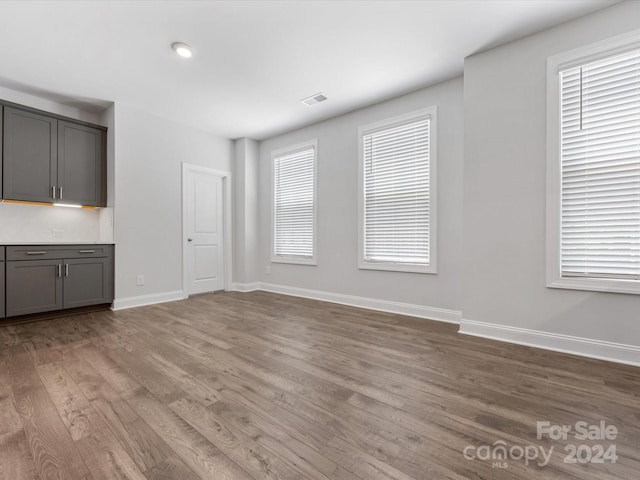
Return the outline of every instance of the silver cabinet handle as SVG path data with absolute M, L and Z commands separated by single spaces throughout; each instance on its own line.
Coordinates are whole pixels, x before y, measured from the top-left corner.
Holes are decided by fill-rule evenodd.
M 62 265 L 60 264 L 57 265 L 58 269 L 58 277 L 62 277 L 62 273 L 61 271 Z
M 95 253 L 95 250 L 80 250 L 79 253 Z
M 62 200 L 63 198 L 63 187 L 59 187 L 59 199 Z
M 65 264 L 65 277 L 68 277 L 69 275 L 69 264 Z
M 45 251 L 28 251 L 27 250 L 26 255 L 42 255 L 48 253 Z
M 52 186 L 51 189 L 52 187 L 52 197 L 55 201 L 56 197 L 56 186 Z

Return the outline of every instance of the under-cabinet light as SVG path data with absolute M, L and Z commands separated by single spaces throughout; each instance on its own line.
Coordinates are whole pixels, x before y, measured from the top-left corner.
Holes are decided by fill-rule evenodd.
M 82 208 L 82 205 L 69 204 L 57 203 L 53 203 L 53 206 L 64 207 L 78 208 Z
M 80 205 L 57 203 L 37 202 L 17 200 L 0 199 L 0 203 L 15 204 L 29 205 L 38 206 L 44 206 L 48 207 L 55 206 L 78 208 L 93 210 L 100 208 L 101 207 L 93 206 Z

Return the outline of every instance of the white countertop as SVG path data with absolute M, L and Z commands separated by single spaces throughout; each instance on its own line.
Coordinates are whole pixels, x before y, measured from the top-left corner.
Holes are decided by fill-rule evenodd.
M 114 245 L 114 242 L 0 242 L 0 246 L 62 246 L 85 245 Z

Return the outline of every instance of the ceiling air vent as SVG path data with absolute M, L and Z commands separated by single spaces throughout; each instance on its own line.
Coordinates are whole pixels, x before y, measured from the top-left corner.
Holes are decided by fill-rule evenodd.
M 316 104 L 324 101 L 328 98 L 321 93 L 318 93 L 311 96 L 301 100 L 301 102 L 310 107 Z

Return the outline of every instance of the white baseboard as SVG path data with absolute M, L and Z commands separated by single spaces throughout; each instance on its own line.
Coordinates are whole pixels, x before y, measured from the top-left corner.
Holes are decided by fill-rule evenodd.
M 438 308 L 349 295 L 307 289 L 266 283 L 256 282 L 243 284 L 233 282 L 232 291 L 245 292 L 251 292 L 260 290 L 293 296 L 301 297 L 385 312 L 411 316 L 450 323 L 460 324 L 462 312 Z M 117 299 L 113 302 L 112 310 L 119 310 L 185 299 L 189 297 L 182 290 L 164 293 Z
M 232 291 L 245 292 L 249 292 L 256 291 L 260 289 L 260 283 L 258 282 L 248 283 L 244 284 L 240 283 L 235 283 L 235 281 L 232 285 Z
M 549 350 L 631 365 L 640 366 L 640 346 L 636 346 L 603 341 L 547 332 L 463 319 L 460 324 L 460 333 Z
M 313 290 L 287 286 L 265 283 L 259 283 L 259 290 L 288 295 L 307 298 L 379 311 L 411 316 L 451 323 L 459 324 L 462 317 L 461 312 L 452 310 L 424 306 L 370 298 Z
M 112 310 L 119 310 L 154 304 L 180 300 L 187 298 L 186 293 L 181 290 L 180 291 L 176 291 L 132 297 L 123 298 L 114 300 Z

